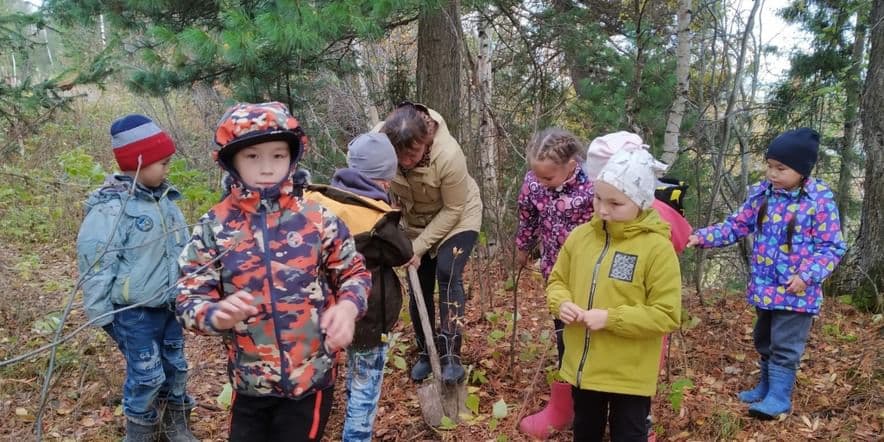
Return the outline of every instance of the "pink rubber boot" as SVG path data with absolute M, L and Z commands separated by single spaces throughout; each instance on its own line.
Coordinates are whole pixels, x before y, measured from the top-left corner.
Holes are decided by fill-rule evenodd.
M 537 413 L 526 417 L 522 419 L 519 425 L 520 431 L 537 439 L 547 439 L 552 432 L 566 430 L 572 426 L 574 415 L 573 404 L 571 392 L 571 385 L 560 382 L 554 382 L 551 387 L 551 395 L 549 402 L 544 409 Z

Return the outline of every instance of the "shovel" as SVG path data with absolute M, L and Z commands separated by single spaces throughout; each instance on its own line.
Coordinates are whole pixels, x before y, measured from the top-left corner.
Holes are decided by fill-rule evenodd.
M 432 369 L 433 377 L 431 381 L 419 387 L 417 393 L 424 421 L 432 427 L 440 427 L 443 417 L 447 417 L 453 422 L 459 422 L 461 413 L 470 414 L 465 404 L 467 393 L 465 385 L 461 383 L 454 385 L 442 383 L 440 359 L 436 348 L 433 329 L 430 323 L 427 309 L 422 292 L 419 279 L 414 268 L 408 267 L 408 273 L 423 331 L 428 355 Z

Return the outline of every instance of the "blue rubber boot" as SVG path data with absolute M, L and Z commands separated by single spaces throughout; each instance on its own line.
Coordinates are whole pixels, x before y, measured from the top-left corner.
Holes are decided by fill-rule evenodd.
M 753 389 L 741 392 L 737 395 L 740 401 L 746 403 L 753 403 L 761 401 L 766 397 L 769 388 L 768 375 L 768 361 L 762 359 L 760 362 L 760 378 L 758 384 Z
M 796 370 L 778 365 L 774 363 L 769 363 L 768 369 L 769 387 L 768 395 L 760 402 L 750 405 L 749 410 L 749 415 L 762 419 L 776 419 L 780 414 L 791 412 L 791 395 L 795 384 L 796 376 Z

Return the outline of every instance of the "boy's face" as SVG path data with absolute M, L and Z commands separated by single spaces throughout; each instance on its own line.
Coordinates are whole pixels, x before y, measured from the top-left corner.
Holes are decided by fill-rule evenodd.
M 138 172 L 137 181 L 141 184 L 148 187 L 158 187 L 164 182 L 168 175 L 171 161 L 171 156 L 161 160 L 142 168 Z M 126 173 L 134 176 L 135 172 Z
M 593 202 L 595 211 L 604 221 L 621 222 L 625 222 L 635 220 L 641 211 L 641 208 L 625 194 L 611 185 L 603 181 L 595 181 L 594 186 L 595 193 Z
M 797 188 L 803 180 L 803 178 L 797 171 L 778 161 L 773 159 L 767 159 L 767 164 L 766 177 L 772 184 L 775 189 L 782 189 L 791 190 Z
M 290 169 L 291 157 L 288 143 L 284 141 L 268 141 L 243 148 L 236 153 L 233 158 L 233 165 L 240 177 L 247 186 L 260 189 L 269 188 L 278 184 L 287 176 Z

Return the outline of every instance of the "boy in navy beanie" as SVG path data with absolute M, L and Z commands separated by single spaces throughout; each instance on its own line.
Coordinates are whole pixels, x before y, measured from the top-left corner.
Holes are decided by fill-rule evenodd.
M 118 119 L 110 126 L 110 139 L 113 152 L 122 173 L 110 176 L 102 187 L 91 194 L 85 205 L 86 215 L 77 238 L 77 254 L 86 314 L 91 323 L 104 329 L 116 344 L 127 362 L 122 404 L 126 422 L 126 441 L 154 441 L 162 438 L 176 442 L 197 441 L 189 429 L 189 415 L 196 402 L 186 393 L 187 365 L 185 358 L 183 332 L 172 307 L 179 270 L 177 258 L 188 238 L 187 224 L 175 201 L 181 194 L 166 182 L 171 156 L 176 152 L 173 140 L 148 117 L 132 113 Z

